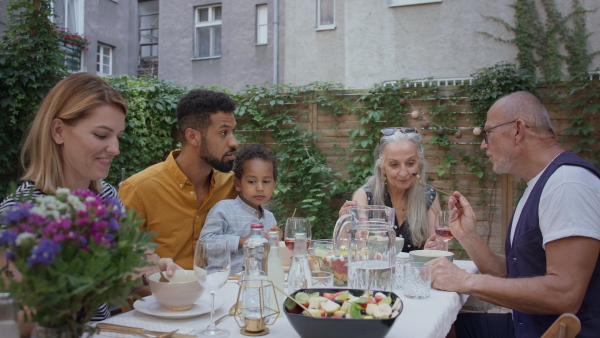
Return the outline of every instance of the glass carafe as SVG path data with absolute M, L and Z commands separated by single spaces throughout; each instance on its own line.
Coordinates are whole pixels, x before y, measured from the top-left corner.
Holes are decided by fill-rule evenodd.
M 338 219 L 333 233 L 334 251 L 335 256 L 341 255 L 339 249 L 342 244 L 349 243 L 348 254 L 348 287 L 353 289 L 380 290 L 392 291 L 394 284 L 394 278 L 393 269 L 395 265 L 395 232 L 393 228 L 395 216 L 394 208 L 376 205 L 349 207 L 349 212 Z

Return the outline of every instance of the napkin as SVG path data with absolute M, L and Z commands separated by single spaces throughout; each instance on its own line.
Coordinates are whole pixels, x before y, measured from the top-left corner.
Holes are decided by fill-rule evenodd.
M 178 329 L 177 334 L 191 334 L 196 329 L 188 327 L 177 326 L 159 323 L 151 323 L 144 321 L 137 320 L 133 318 L 121 318 L 118 316 L 116 316 L 103 321 L 101 323 L 106 323 L 127 326 L 139 328 L 143 328 L 147 330 L 169 332 Z M 107 332 L 100 332 L 90 337 L 90 338 L 111 337 L 120 337 L 122 338 L 139 337 L 139 336 L 121 333 Z

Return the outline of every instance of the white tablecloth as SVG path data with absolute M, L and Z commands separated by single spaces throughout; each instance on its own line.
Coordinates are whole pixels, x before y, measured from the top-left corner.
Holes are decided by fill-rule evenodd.
M 430 298 L 422 299 L 409 299 L 404 297 L 401 290 L 394 291 L 400 295 L 404 303 L 404 309 L 395 322 L 387 337 L 442 338 L 446 336 L 463 304 L 467 301 L 468 295 L 432 290 Z M 205 328 L 210 322 L 210 313 L 200 316 L 187 319 L 165 319 L 141 313 L 134 310 L 108 319 L 104 322 L 133 326 L 162 331 L 170 331 L 176 328 L 180 328 L 180 333 L 188 333 L 195 328 Z M 217 318 L 226 314 L 236 301 L 239 286 L 234 282 L 228 282 L 222 289 L 217 292 L 217 296 L 224 300 L 224 305 L 214 313 Z M 284 314 L 270 327 L 270 337 L 288 337 L 292 338 L 299 337 L 289 323 Z M 230 337 L 248 337 L 242 334 L 234 319 L 230 317 L 217 326 L 228 329 L 231 333 Z M 455 260 L 455 264 L 469 272 L 476 273 L 477 269 L 472 261 Z M 127 335 L 107 334 L 96 334 L 94 337 L 106 337 L 110 336 L 131 337 Z

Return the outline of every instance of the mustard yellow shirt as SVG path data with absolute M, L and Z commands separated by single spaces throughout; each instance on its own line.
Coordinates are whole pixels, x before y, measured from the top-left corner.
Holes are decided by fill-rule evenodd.
M 179 155 L 180 151 L 172 151 L 164 162 L 158 163 L 132 176 L 123 182 L 119 189 L 119 195 L 124 205 L 135 210 L 145 222 L 142 227 L 149 231 L 153 231 L 157 233 L 152 240 L 159 245 L 156 249 L 156 253 L 161 257 L 173 259 L 175 263 L 188 270 L 193 268 L 193 253 L 202 228 L 209 210 L 218 202 L 225 199 L 233 199 L 239 196 L 233 185 L 233 172 L 223 173 L 213 169 L 211 180 L 210 190 L 199 208 L 194 187 L 175 162 L 175 158 Z

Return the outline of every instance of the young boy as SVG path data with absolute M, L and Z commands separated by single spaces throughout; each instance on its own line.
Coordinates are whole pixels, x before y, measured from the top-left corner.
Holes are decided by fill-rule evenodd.
M 276 159 L 272 152 L 262 144 L 249 144 L 236 154 L 234 165 L 234 186 L 240 195 L 235 199 L 229 199 L 218 202 L 209 212 L 199 239 L 214 238 L 228 239 L 231 252 L 231 273 L 241 273 L 244 262 L 243 245 L 250 235 L 251 231 L 250 224 L 264 224 L 264 231 L 273 230 L 281 231 L 277 226 L 276 220 L 271 212 L 261 206 L 271 199 L 277 179 L 277 170 Z

